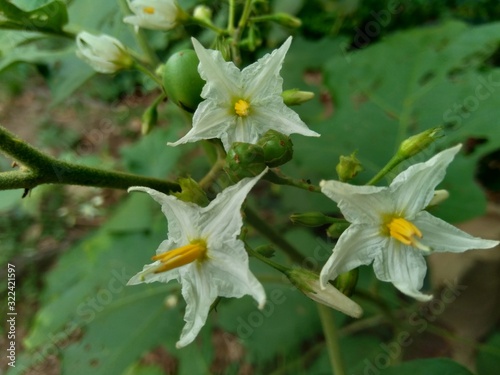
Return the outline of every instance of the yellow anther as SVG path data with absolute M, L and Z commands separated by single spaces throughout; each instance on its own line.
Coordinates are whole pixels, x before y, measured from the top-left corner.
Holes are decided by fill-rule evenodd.
M 152 257 L 152 260 L 163 263 L 154 269 L 154 273 L 159 273 L 174 269 L 190 263 L 196 260 L 200 260 L 205 258 L 207 249 L 206 242 L 202 240 L 196 240 L 185 246 L 156 255 Z
M 148 7 L 143 7 L 144 14 L 145 13 L 150 14 L 154 14 L 155 12 L 155 8 L 150 6 L 146 6 Z
M 417 238 L 422 238 L 423 236 L 421 232 L 414 224 L 407 220 L 399 217 L 395 217 L 387 225 L 389 232 L 390 236 L 402 243 L 406 245 L 412 246 L 425 251 L 431 251 L 430 247 L 427 246 L 418 241 Z
M 246 117 L 249 113 L 250 104 L 246 101 L 241 99 L 237 101 L 234 106 L 234 109 L 237 115 L 241 117 Z

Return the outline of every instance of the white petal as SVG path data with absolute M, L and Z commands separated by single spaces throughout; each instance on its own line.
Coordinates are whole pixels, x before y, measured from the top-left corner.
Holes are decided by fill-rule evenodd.
M 191 272 L 183 272 L 181 277 L 182 287 L 182 294 L 186 302 L 186 309 L 184 319 L 186 323 L 182 330 L 180 338 L 176 345 L 177 348 L 181 348 L 191 343 L 196 337 L 206 321 L 211 304 L 214 302 L 217 296 L 215 288 L 213 288 L 211 280 L 207 270 L 203 267 L 196 267 L 196 265 L 191 265 Z
M 420 251 L 412 247 L 404 245 L 391 238 L 387 243 L 387 247 L 381 252 L 379 252 L 374 261 L 373 267 L 377 278 L 383 281 L 390 282 L 403 293 L 420 301 L 427 301 L 433 298 L 431 295 L 425 295 L 419 291 L 422 287 L 427 268 L 426 263 Z
M 433 197 L 435 188 L 443 179 L 446 173 L 446 169 L 460 149 L 462 145 L 460 145 L 447 149 L 437 154 L 426 162 L 413 165 L 398 175 L 393 181 L 390 186 L 390 190 L 396 203 L 396 212 L 410 219 L 427 206 Z
M 268 167 L 264 171 L 257 176 L 252 178 L 244 178 L 236 184 L 225 189 L 206 207 L 201 209 L 201 218 L 200 223 L 203 227 L 201 235 L 208 238 L 218 238 L 222 240 L 226 238 L 231 239 L 239 235 L 242 224 L 242 219 L 240 209 L 243 202 L 251 189 L 264 174 L 267 173 Z
M 245 94 L 247 97 L 254 98 L 264 97 L 275 95 L 281 95 L 283 80 L 279 74 L 286 54 L 291 44 L 292 37 L 289 37 L 278 50 L 274 50 L 271 54 L 267 54 L 263 57 L 253 64 L 247 67 L 241 72 L 243 84 L 245 88 Z
M 500 241 L 487 240 L 472 236 L 423 210 L 418 214 L 413 222 L 422 233 L 423 237 L 421 241 L 423 244 L 431 247 L 432 251 L 439 252 L 463 252 L 472 249 L 485 249 L 494 247 L 499 245 Z
M 193 122 L 192 127 L 188 133 L 176 142 L 172 142 L 166 143 L 170 146 L 175 146 L 190 142 L 195 142 L 204 139 L 219 138 L 223 137 L 226 132 L 231 130 L 234 125 L 235 120 L 233 116 L 228 115 L 228 111 L 226 109 L 215 106 L 213 102 L 206 100 L 199 105 L 193 117 Z M 225 147 L 227 152 L 230 146 L 229 147 Z
M 333 250 L 333 253 L 322 269 L 320 275 L 320 285 L 325 288 L 329 280 L 333 280 L 340 274 L 356 268 L 361 265 L 365 265 L 370 264 L 377 255 L 382 251 L 388 239 L 380 235 L 379 228 L 375 226 L 353 224 L 342 234 Z
M 227 244 L 225 253 L 220 252 L 221 248 L 215 255 L 212 251 L 213 260 L 207 261 L 206 266 L 209 270 L 211 278 L 211 282 L 216 286 L 218 295 L 225 297 L 232 297 L 239 298 L 245 295 L 251 295 L 262 309 L 266 300 L 266 296 L 263 286 L 251 272 L 248 265 L 248 257 L 244 249 L 243 243 L 237 239 Z M 239 257 L 234 254 L 238 252 Z M 241 257 L 245 259 L 238 259 Z
M 179 242 L 180 246 L 187 244 L 188 239 L 198 238 L 199 234 L 199 224 L 200 216 L 199 211 L 199 206 L 192 203 L 182 201 L 173 196 L 170 196 L 150 188 L 144 187 L 130 187 L 127 191 L 140 191 L 148 193 L 152 198 L 162 206 L 162 211 L 165 215 L 168 221 L 168 228 L 169 238 Z
M 195 38 L 191 38 L 195 50 L 200 61 L 198 70 L 202 79 L 207 82 L 202 91 L 202 97 L 208 100 L 212 100 L 217 103 L 231 103 L 234 97 L 242 94 L 241 90 L 240 75 L 239 69 L 231 62 L 226 62 L 219 51 L 205 49 Z
M 230 126 L 227 130 L 225 134 L 223 134 L 221 138 L 225 148 L 227 152 L 231 146 L 235 142 L 243 142 L 252 144 L 256 144 L 259 138 L 263 133 L 258 125 L 253 121 L 253 114 L 252 116 L 244 119 L 236 116 L 235 123 Z
M 156 269 L 162 262 L 157 261 L 150 264 L 145 265 L 142 270 L 135 275 L 128 281 L 127 285 L 134 285 L 142 283 L 162 282 L 165 283 L 169 282 L 171 280 L 179 278 L 179 274 L 178 269 L 174 269 L 166 272 L 154 273 L 154 269 Z
M 384 187 L 368 186 L 357 186 L 333 180 L 327 181 L 324 180 L 320 182 L 321 190 L 324 194 L 336 202 L 342 213 L 349 222 L 358 224 L 365 223 L 376 225 L 380 224 L 382 219 L 382 215 L 393 212 L 393 204 L 388 193 L 388 188 Z
M 286 106 L 283 102 L 281 96 L 277 99 L 282 103 L 272 103 L 276 101 L 267 101 L 267 104 L 265 103 L 254 108 L 252 113 L 249 117 L 249 121 L 252 127 L 259 129 L 259 134 L 264 134 L 267 130 L 272 129 L 287 135 L 294 134 L 300 134 L 306 136 L 320 136 L 319 134 L 309 129 L 305 123 L 300 118 L 297 113 Z

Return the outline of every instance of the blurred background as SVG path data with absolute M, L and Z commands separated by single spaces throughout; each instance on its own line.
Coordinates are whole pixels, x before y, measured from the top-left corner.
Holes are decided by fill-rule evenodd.
M 265 310 L 258 312 L 250 298 L 222 300 L 193 344 L 179 351 L 174 347 L 183 324 L 184 303 L 177 283 L 125 287 L 126 281 L 144 265 L 166 235 L 166 221 L 158 206 L 145 195 L 129 195 L 123 191 L 76 186 L 40 185 L 23 197 L 24 190 L 0 191 L 0 312 L 7 306 L 7 263 L 16 265 L 16 367 L 12 369 L 3 353 L 0 359 L 0 374 L 113 374 L 136 375 L 176 374 L 329 374 L 330 370 L 316 305 L 292 287 L 280 274 L 253 259 L 250 266 L 266 287 L 269 301 Z M 285 89 L 297 88 L 315 92 L 315 99 L 294 109 L 321 138 L 292 137 L 295 148 L 294 160 L 282 168 L 288 175 L 313 181 L 336 178 L 335 168 L 340 156 L 356 153 L 364 168 L 354 182 L 364 184 L 389 160 L 402 140 L 425 129 L 443 125 L 445 136 L 433 146 L 402 165 L 384 183 L 412 163 L 426 160 L 438 151 L 461 141 L 465 151 L 453 162 L 441 187 L 450 191 L 450 198 L 431 212 L 476 236 L 500 240 L 500 3 L 495 0 L 411 0 L 255 1 L 254 6 L 291 14 L 303 21 L 301 27 L 292 30 L 281 25 L 264 24 L 243 56 L 243 66 L 275 48 L 290 34 L 295 37 L 282 69 Z M 148 135 L 141 135 L 142 114 L 160 93 L 152 81 L 135 70 L 110 75 L 99 75 L 76 57 L 73 39 L 27 28 L 20 30 L 0 29 L 0 124 L 47 154 L 79 164 L 167 179 L 190 176 L 198 180 L 211 168 L 204 152 L 194 144 L 166 147 L 189 130 L 190 116 L 168 101 L 160 104 L 157 123 Z M 425 290 L 434 290 L 435 300 L 422 305 L 397 293 L 393 286 L 376 280 L 370 267 L 362 267 L 354 299 L 363 306 L 366 315 L 357 321 L 335 312 L 335 320 L 341 335 L 341 348 L 348 374 L 416 374 L 412 369 L 398 370 L 398 365 L 413 359 L 443 358 L 432 364 L 428 373 L 440 373 L 439 366 L 454 362 L 456 374 L 496 375 L 500 364 L 500 252 L 499 248 L 456 254 L 435 254 L 428 258 L 429 269 Z M 261 183 L 248 200 L 273 227 L 285 233 L 316 269 L 324 264 L 335 244 L 322 227 L 313 229 L 294 226 L 287 217 L 294 212 L 320 211 L 333 215 L 339 214 L 335 204 L 325 197 L 290 188 Z M 131 48 L 141 52 L 140 39 L 122 19 L 129 12 L 125 1 L 65 0 L 69 21 L 64 30 L 74 33 L 82 30 L 112 35 Z M 186 26 L 167 32 L 139 31 L 162 63 L 175 51 L 190 47 L 190 34 L 207 43 L 214 36 L 197 26 Z M 213 9 L 215 24 L 226 25 L 228 2 L 187 0 L 178 2 L 187 12 L 200 2 Z M 10 1 L 27 13 L 45 6 L 59 14 L 51 1 L 41 0 Z M 7 324 L 0 326 L 0 353 L 8 351 Z M 1 155 L 0 171 L 12 171 L 12 160 Z M 250 229 L 249 238 L 256 246 L 266 242 Z M 287 264 L 288 260 L 277 253 L 276 260 Z

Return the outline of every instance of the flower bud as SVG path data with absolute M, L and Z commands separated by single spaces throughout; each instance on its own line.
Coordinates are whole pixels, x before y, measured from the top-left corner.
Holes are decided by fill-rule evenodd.
M 266 165 L 270 167 L 276 167 L 282 165 L 291 160 L 293 153 L 293 145 L 291 139 L 287 136 L 274 130 L 268 130 L 259 140 L 257 144 L 263 148 L 265 161 Z
M 340 160 L 336 167 L 336 171 L 339 177 L 340 181 L 345 182 L 350 180 L 356 176 L 356 175 L 363 170 L 361 163 L 356 157 L 356 152 L 353 152 L 351 155 L 347 156 L 340 155 Z
M 97 72 L 111 74 L 123 69 L 127 69 L 131 67 L 133 63 L 133 60 L 120 41 L 110 36 L 106 35 L 95 36 L 87 32 L 80 32 L 76 37 L 77 50 L 76 53 L 78 57 L 86 62 Z
M 341 234 L 349 227 L 350 223 L 346 222 L 336 222 L 338 223 L 333 223 L 326 231 L 328 236 L 335 239 L 340 237 Z
M 169 30 L 175 27 L 177 23 L 187 18 L 187 16 L 183 10 L 178 6 L 175 0 L 127 0 L 128 5 L 133 14 L 124 18 L 123 22 L 131 24 L 138 28 L 138 27 L 156 30 Z
M 254 249 L 256 252 L 262 255 L 267 258 L 272 258 L 275 254 L 275 250 L 273 246 L 268 244 L 266 245 L 261 245 Z
M 277 13 L 270 15 L 269 19 L 283 26 L 291 28 L 297 28 L 301 26 L 302 24 L 301 20 L 298 18 L 293 16 L 286 13 Z
M 342 293 L 347 296 L 351 296 L 353 293 L 357 283 L 358 279 L 358 267 L 347 272 L 341 274 L 335 279 L 334 284 L 337 289 Z
M 157 103 L 153 103 L 153 105 L 149 106 L 143 113 L 142 118 L 141 131 L 142 135 L 147 135 L 157 123 L 158 116 L 157 107 Z
M 209 201 L 205 193 L 201 188 L 196 181 L 189 177 L 187 178 L 179 178 L 178 182 L 181 188 L 181 192 L 172 193 L 175 196 L 185 202 L 191 202 L 196 204 L 202 207 L 206 207 L 209 203 Z
M 313 92 L 305 91 L 299 91 L 299 89 L 290 89 L 282 92 L 282 97 L 285 104 L 285 105 L 290 106 L 299 105 L 310 100 L 314 98 L 314 94 Z
M 254 177 L 261 173 L 266 167 L 263 148 L 257 145 L 241 142 L 234 142 L 227 153 L 225 170 L 233 182 L 238 181 L 246 177 Z
M 205 82 L 200 76 L 197 69 L 199 60 L 194 50 L 183 50 L 172 55 L 165 64 L 163 68 L 163 82 L 166 94 L 176 105 L 191 113 L 195 111 L 199 103 L 203 100 L 200 95 Z
M 432 206 L 438 205 L 449 197 L 449 192 L 446 190 L 442 189 L 440 190 L 436 190 L 434 193 L 433 197 L 430 202 L 429 202 L 427 207 Z
M 437 128 L 432 128 L 411 137 L 410 137 L 402 142 L 397 153 L 400 158 L 405 159 L 409 158 L 419 153 L 425 149 L 434 142 L 434 141 L 443 136 L 441 127 L 435 127 Z
M 193 18 L 200 20 L 207 23 L 212 23 L 211 19 L 212 17 L 212 10 L 208 7 L 204 5 L 200 5 L 196 6 L 193 12 Z
M 359 305 L 348 297 L 343 294 L 328 282 L 325 289 L 321 289 L 318 275 L 312 272 L 302 269 L 291 269 L 285 273 L 294 286 L 295 286 L 308 297 L 313 300 L 326 306 L 330 307 L 350 316 L 358 318 L 361 316 L 363 311 Z
M 309 227 L 318 227 L 332 222 L 331 218 L 327 216 L 320 212 L 309 212 L 305 213 L 298 214 L 298 213 L 290 215 L 290 219 L 294 224 L 298 224 Z

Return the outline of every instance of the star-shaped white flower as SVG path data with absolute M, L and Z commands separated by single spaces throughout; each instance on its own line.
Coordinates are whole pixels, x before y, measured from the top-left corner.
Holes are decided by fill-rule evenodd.
M 178 348 L 186 346 L 193 341 L 206 321 L 211 305 L 218 296 L 239 298 L 245 295 L 251 295 L 262 309 L 266 299 L 264 288 L 249 269 L 248 257 L 242 241 L 237 238 L 242 225 L 241 206 L 250 190 L 267 170 L 258 176 L 244 179 L 220 193 L 207 207 L 201 207 L 193 203 L 184 202 L 176 198 L 146 187 L 131 187 L 128 191 L 142 191 L 147 193 L 162 206 L 162 210 L 168 221 L 168 239 L 160 244 L 153 258 L 154 262 L 144 266 L 143 270 L 129 280 L 128 285 L 159 281 L 164 283 L 176 278 L 182 285 L 182 293 L 187 305 L 184 319 L 186 323 L 177 344 Z
M 321 271 L 320 280 L 323 287 L 340 274 L 362 265 L 373 263 L 374 272 L 379 280 L 393 283 L 395 287 L 405 294 L 422 301 L 430 300 L 433 296 L 420 293 L 426 271 L 426 263 L 423 257 L 431 252 L 461 252 L 471 249 L 482 249 L 495 247 L 499 242 L 473 237 L 425 211 L 434 194 L 434 189 L 444 178 L 447 167 L 461 148 L 461 144 L 441 152 L 426 162 L 413 165 L 398 175 L 388 187 L 362 186 L 355 186 L 336 181 L 322 181 L 320 185 L 324 194 L 336 201 L 344 216 L 351 224 L 338 240 L 331 256 Z
M 76 52 L 77 56 L 92 66 L 92 68 L 98 72 L 110 74 L 122 69 L 128 68 L 132 65 L 133 61 L 132 59 L 121 42 L 115 38 L 107 35 L 102 35 L 96 36 L 86 32 L 79 32 L 76 38 L 77 50 Z
M 177 23 L 180 11 L 180 9 L 177 5 L 175 0 L 127 0 L 130 9 L 134 14 L 123 19 L 124 22 L 143 28 L 157 30 L 169 30 L 175 27 Z
M 204 139 L 220 138 L 227 152 L 233 142 L 243 142 L 255 144 L 260 136 L 268 130 L 272 129 L 287 135 L 294 133 L 310 136 L 319 136 L 319 134 L 309 129 L 296 113 L 285 105 L 281 96 L 283 80 L 279 74 L 283 61 L 292 41 L 290 36 L 280 48 L 266 55 L 253 64 L 240 71 L 232 62 L 226 62 L 219 51 L 205 49 L 196 39 L 192 38 L 194 48 L 200 61 L 198 68 L 200 75 L 206 82 L 201 94 L 205 100 L 200 103 L 194 114 L 192 128 L 186 135 L 176 142 L 168 144 L 174 146 L 189 142 L 193 142 Z

